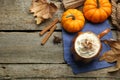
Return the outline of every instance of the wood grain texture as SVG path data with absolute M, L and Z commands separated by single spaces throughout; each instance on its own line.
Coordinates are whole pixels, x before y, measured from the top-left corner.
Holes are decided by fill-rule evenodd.
M 86 78 L 71 78 L 73 77 L 69 78 L 14 78 L 16 79 L 12 78 L 8 77 L 9 78 L 0 78 L 0 79 L 7 80 L 119 80 L 120 78 L 90 78 L 92 77 Z
M 50 2 L 56 3 L 54 4 L 58 7 L 58 11 L 54 15 L 52 19 L 45 20 L 45 22 L 41 23 L 43 24 L 37 25 L 36 26 L 35 21 L 33 15 L 34 14 L 30 14 L 29 9 L 31 5 L 31 1 L 33 0 L 0 0 L 0 30 L 41 30 L 48 25 L 55 19 L 53 18 L 59 17 L 60 19 L 61 14 L 63 11 L 61 7 L 61 3 L 55 0 Z M 57 29 L 59 29 L 57 30 L 61 29 L 60 25 Z
M 29 10 L 31 3 L 32 0 L 0 0 L 0 30 L 41 30 L 51 23 L 56 17 L 60 19 L 61 19 L 61 16 L 64 10 L 62 7 L 62 3 L 58 0 L 51 0 L 51 2 L 56 3 L 54 4 L 58 7 L 58 11 L 54 15 L 52 19 L 45 20 L 42 24 L 38 25 L 35 24 L 35 21 L 33 15 L 34 14 L 30 14 Z M 60 23 L 56 25 L 58 25 L 58 26 L 57 30 L 61 30 L 61 26 Z
M 24 79 L 20 79 L 16 78 L 18 79 L 12 79 L 15 80 L 119 80 L 119 78 L 93 78 L 89 77 L 91 78 L 44 78 L 46 79 L 42 78 L 41 79 L 37 78 L 29 78 L 25 79 L 24 77 Z
M 39 32 L 32 32 L 34 33 L 26 32 L 0 32 L 0 63 L 64 63 L 63 54 L 63 50 L 62 43 L 57 45 L 58 44 L 53 44 L 53 36 L 55 35 L 61 38 L 61 33 L 57 32 L 53 33 L 53 34 L 44 46 L 41 45 L 41 41 L 46 34 L 45 35 L 40 37 L 39 34 Z
M 96 78 L 96 77 L 101 78 L 99 77 L 108 78 L 106 77 L 115 78 L 120 78 L 120 72 L 118 72 L 111 74 L 110 74 L 106 72 L 112 68 L 99 69 L 101 70 L 94 71 L 83 73 L 81 73 L 77 75 L 73 74 L 71 69 L 68 65 L 64 64 L 3 64 L 1 65 L 0 66 L 0 76 L 8 77 L 17 78 L 65 78 L 63 77 L 68 78 L 87 78 L 91 77 Z
M 120 31 L 117 31 L 117 39 L 120 40 Z
M 36 79 L 32 78 L 34 79 L 16 79 L 19 80 L 96 80 L 96 78 L 56 78 L 58 79 L 54 78 L 49 79 L 51 78 L 45 79 Z
M 73 8 L 71 9 L 77 8 L 78 8 L 78 7 L 83 5 L 85 0 L 61 0 L 61 2 L 62 2 L 65 9 L 70 9 Z
M 61 24 L 59 23 L 56 25 L 58 26 L 56 32 L 53 33 L 53 34 L 44 46 L 41 46 L 41 41 L 45 35 L 43 36 L 39 36 L 39 34 L 38 30 L 42 30 L 44 28 L 58 16 L 59 20 L 63 12 L 62 3 L 58 1 L 60 0 L 49 0 L 52 2 L 56 4 L 59 10 L 57 12 L 52 19 L 47 20 L 43 23 L 40 25 L 36 25 L 35 22 L 33 15 L 29 13 L 29 9 L 32 0 L 0 0 L 0 48 L 0 80 L 120 80 L 120 71 L 110 74 L 106 72 L 111 69 L 112 69 L 112 67 L 98 70 L 85 73 L 81 73 L 77 75 L 73 74 L 71 68 L 65 63 L 63 53 L 63 43 L 61 43 L 57 45 L 53 44 L 53 36 L 55 35 L 61 38 L 62 38 L 61 28 Z M 113 28 L 111 28 L 113 33 L 113 38 L 116 39 L 120 39 L 120 32 Z M 1 31 L 5 30 L 5 32 Z
M 39 32 L 0 32 L 0 63 L 64 63 L 63 54 L 63 45 L 62 43 L 57 45 L 58 44 L 53 44 L 53 39 L 54 35 L 58 36 L 58 37 L 62 38 L 62 33 L 60 32 L 54 32 L 53 34 L 44 46 L 41 45 L 41 40 L 45 37 L 46 33 L 44 36 L 39 36 Z M 113 30 L 114 39 L 116 35 L 116 34 Z
M 116 30 L 112 30 L 113 39 L 117 39 L 118 38 L 117 33 L 117 31 Z

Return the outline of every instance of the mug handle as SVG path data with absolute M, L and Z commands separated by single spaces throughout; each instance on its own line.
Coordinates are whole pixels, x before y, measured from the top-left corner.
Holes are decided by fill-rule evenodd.
M 98 35 L 99 40 L 100 39 L 108 33 L 109 33 L 111 29 L 109 28 L 106 29 L 102 32 L 99 34 Z

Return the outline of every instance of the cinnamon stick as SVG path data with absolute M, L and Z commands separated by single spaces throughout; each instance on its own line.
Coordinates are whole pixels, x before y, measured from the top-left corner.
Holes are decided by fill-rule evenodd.
M 56 28 L 58 26 L 54 25 L 50 30 L 48 33 L 43 39 L 41 43 L 41 45 L 44 45 L 47 41 Z
M 40 34 L 41 36 L 54 26 L 59 20 L 57 17 L 52 23 L 40 32 Z

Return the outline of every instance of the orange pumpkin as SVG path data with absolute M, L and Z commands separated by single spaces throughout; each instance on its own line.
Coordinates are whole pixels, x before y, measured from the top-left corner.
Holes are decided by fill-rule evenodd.
M 104 21 L 111 15 L 112 9 L 111 2 L 110 4 L 109 0 L 86 0 L 84 4 L 83 11 L 85 18 L 94 23 L 99 23 Z
M 61 21 L 63 28 L 68 32 L 72 33 L 80 31 L 84 26 L 85 20 L 83 15 L 82 12 L 76 9 L 69 9 L 63 13 Z

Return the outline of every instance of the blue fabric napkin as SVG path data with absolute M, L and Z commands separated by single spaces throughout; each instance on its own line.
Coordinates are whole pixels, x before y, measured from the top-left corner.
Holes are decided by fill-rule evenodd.
M 92 62 L 85 64 L 81 62 L 76 62 L 74 59 L 73 55 L 71 51 L 72 41 L 74 37 L 76 34 L 75 32 L 74 34 L 68 33 L 62 29 L 63 40 L 64 52 L 64 59 L 68 65 L 70 65 L 73 71 L 73 73 L 77 74 L 82 72 L 86 72 L 99 69 L 111 66 L 115 65 L 114 64 L 113 62 L 112 64 L 105 62 L 107 61 L 99 61 L 99 59 L 97 58 L 92 61 Z M 110 25 L 107 19 L 105 22 L 98 24 L 93 24 L 89 22 L 86 23 L 82 31 L 83 32 L 87 31 L 91 31 L 95 33 L 96 34 L 98 34 L 105 30 L 106 28 L 110 28 Z M 101 55 L 105 52 L 111 49 L 110 48 L 108 45 L 107 45 L 103 43 L 102 44 L 102 50 L 100 54 Z M 107 39 L 113 38 L 112 37 L 112 32 L 110 31 L 109 33 L 102 38 L 102 40 Z

